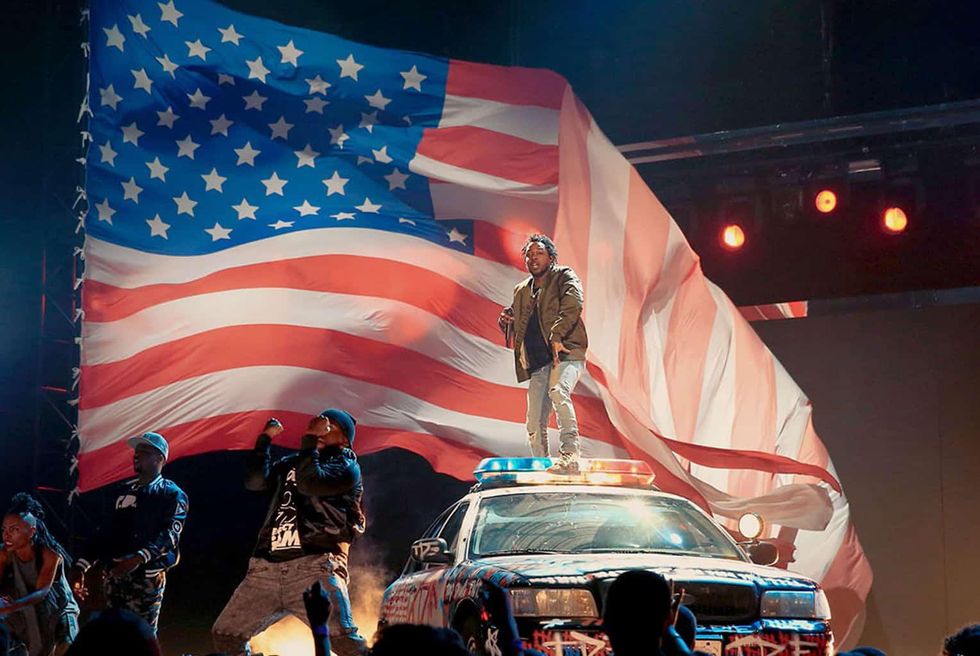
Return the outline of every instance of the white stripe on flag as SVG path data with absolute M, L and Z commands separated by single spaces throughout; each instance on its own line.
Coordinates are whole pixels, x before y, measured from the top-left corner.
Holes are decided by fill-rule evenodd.
M 528 105 L 514 105 L 484 99 L 447 95 L 439 125 L 440 128 L 459 126 L 478 127 L 506 134 L 544 145 L 558 145 L 558 134 L 559 116 L 556 110 Z
M 480 190 L 517 196 L 548 202 L 557 202 L 557 185 L 533 185 L 467 169 L 435 160 L 425 156 L 416 154 L 409 164 L 409 169 L 416 174 L 451 183 L 468 186 Z

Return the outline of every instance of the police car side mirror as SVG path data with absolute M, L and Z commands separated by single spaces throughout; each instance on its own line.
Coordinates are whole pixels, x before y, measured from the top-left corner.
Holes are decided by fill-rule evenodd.
M 761 542 L 752 542 L 744 547 L 753 563 L 766 566 L 772 565 L 778 561 L 779 556 L 777 547 L 773 544 L 769 542 L 759 541 Z
M 451 563 L 453 559 L 453 555 L 444 539 L 440 538 L 426 538 L 415 541 L 412 545 L 411 550 L 412 558 L 418 562 L 428 564 L 446 564 Z

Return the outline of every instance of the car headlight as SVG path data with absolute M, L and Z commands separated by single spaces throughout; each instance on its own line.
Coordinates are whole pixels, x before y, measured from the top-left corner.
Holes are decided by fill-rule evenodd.
M 519 588 L 510 590 L 513 612 L 514 616 L 553 617 L 597 617 L 597 610 L 593 596 L 590 591 L 582 589 L 566 588 L 561 589 L 549 588 Z
M 825 593 L 821 590 L 813 591 L 769 591 L 763 592 L 761 603 L 761 617 L 792 619 L 818 619 L 829 620 L 831 616 L 829 605 Z

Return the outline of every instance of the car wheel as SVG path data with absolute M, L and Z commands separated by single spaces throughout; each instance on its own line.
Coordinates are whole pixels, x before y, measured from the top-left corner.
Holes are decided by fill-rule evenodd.
M 483 632 L 479 619 L 475 614 L 469 613 L 458 626 L 457 630 L 460 634 L 469 653 L 475 656 L 485 656 Z

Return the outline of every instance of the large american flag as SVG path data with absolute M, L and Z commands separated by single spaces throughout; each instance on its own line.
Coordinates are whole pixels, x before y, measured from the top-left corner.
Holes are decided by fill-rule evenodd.
M 87 156 L 87 213 L 79 417 L 81 490 L 102 486 L 130 473 L 126 436 L 153 429 L 168 435 L 173 458 L 215 450 L 248 448 L 268 415 L 280 417 L 288 428 L 282 443 L 295 446 L 307 417 L 330 405 L 346 408 L 359 419 L 357 447 L 362 454 L 397 445 L 423 455 L 438 470 L 468 479 L 478 457 L 526 453 L 525 396 L 495 322 L 524 273 L 519 249 L 530 232 L 551 234 L 584 283 L 591 345 L 587 374 L 575 396 L 586 455 L 643 457 L 654 465 L 661 487 L 691 497 L 727 521 L 749 508 L 771 520 L 771 534 L 796 548 L 793 568 L 822 581 L 836 603 L 838 636 L 851 630 L 872 580 L 829 457 L 812 427 L 809 402 L 721 291 L 704 278 L 697 258 L 664 208 L 594 123 L 562 77 L 549 71 L 492 66 L 382 49 L 233 12 L 209 1 L 92 0 L 91 4 L 90 131 L 93 141 Z

